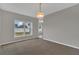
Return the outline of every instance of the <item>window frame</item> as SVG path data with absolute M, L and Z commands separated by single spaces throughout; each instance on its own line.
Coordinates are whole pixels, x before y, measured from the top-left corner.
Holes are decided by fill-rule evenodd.
M 17 19 L 15 20 L 14 21 L 14 38 L 24 37 L 28 36 L 32 36 L 33 32 L 33 23 L 30 21 L 25 22 L 21 20 Z M 19 36 L 16 36 L 15 27 L 16 29 L 15 25 L 15 21 L 17 20 L 21 22 L 23 22 L 24 26 L 23 30 L 24 28 L 24 34 Z M 25 32 L 26 32 L 25 29 L 25 25 L 26 23 L 30 23 L 30 27 L 31 29 L 30 34 L 26 35 Z

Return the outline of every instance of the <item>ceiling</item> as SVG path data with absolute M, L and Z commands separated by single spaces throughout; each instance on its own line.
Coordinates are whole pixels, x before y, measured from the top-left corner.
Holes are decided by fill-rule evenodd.
M 17 13 L 29 16 L 34 17 L 35 17 L 36 12 L 39 11 L 39 4 L 37 3 L 0 3 L 0 8 L 5 10 Z M 42 6 L 42 11 L 46 12 L 45 13 L 45 15 L 47 15 L 61 10 L 67 8 L 71 7 L 78 4 L 73 3 L 43 3 Z

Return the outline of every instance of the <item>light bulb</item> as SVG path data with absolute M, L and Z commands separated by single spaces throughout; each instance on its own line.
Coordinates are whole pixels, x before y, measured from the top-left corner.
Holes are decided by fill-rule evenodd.
M 40 11 L 41 12 L 37 12 L 36 17 L 39 18 L 43 18 L 44 16 L 44 12 Z

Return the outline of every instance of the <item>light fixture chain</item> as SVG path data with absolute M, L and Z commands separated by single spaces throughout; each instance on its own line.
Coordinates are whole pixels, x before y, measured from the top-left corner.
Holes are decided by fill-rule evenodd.
M 42 4 L 40 3 L 39 7 L 41 8 L 39 9 L 41 13 L 42 9 L 41 11 Z

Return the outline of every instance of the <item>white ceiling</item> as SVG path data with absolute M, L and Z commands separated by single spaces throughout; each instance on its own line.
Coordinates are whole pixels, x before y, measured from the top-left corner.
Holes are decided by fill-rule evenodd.
M 37 3 L 0 3 L 0 8 L 8 11 L 14 12 L 25 15 L 33 17 L 35 17 L 36 12 L 39 11 L 39 4 Z M 68 8 L 72 6 L 76 5 L 78 4 L 70 3 L 43 3 L 42 5 L 42 9 L 45 13 L 45 15 L 46 15 L 59 11 L 63 9 Z

